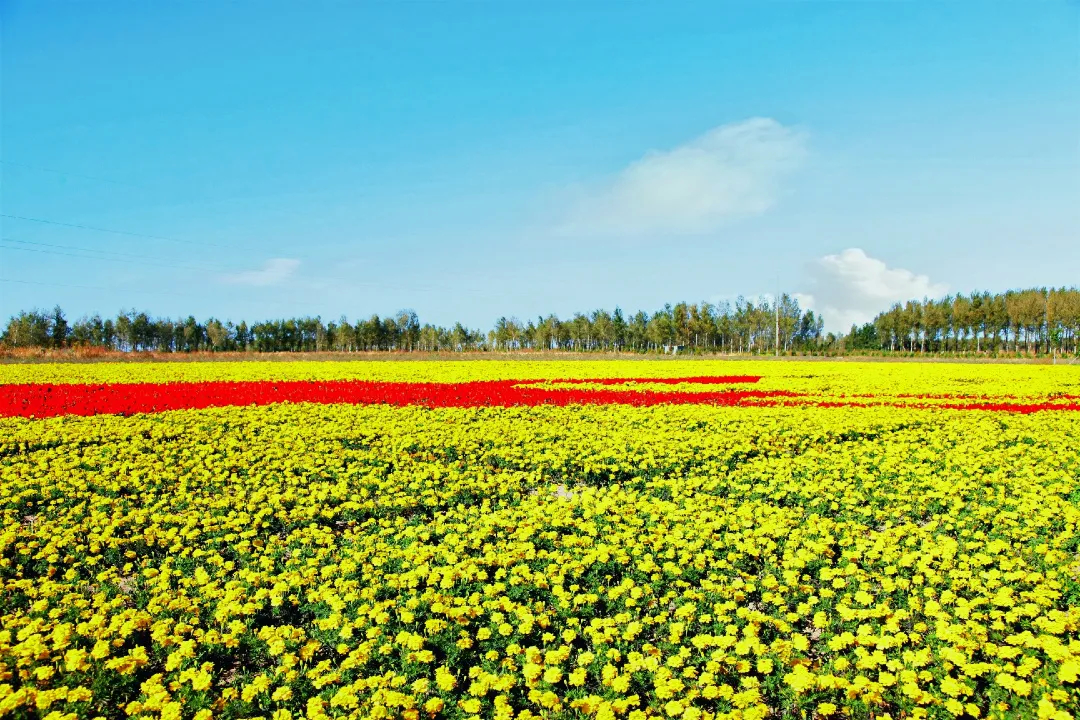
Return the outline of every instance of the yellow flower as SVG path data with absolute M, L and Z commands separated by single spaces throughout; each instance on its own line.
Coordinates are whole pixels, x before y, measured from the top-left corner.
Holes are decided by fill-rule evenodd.
M 14 514 L 0 536 L 1 660 L 12 677 L 0 678 L 0 712 L 61 719 L 78 702 L 93 719 L 118 707 L 134 717 L 173 715 L 180 701 L 212 709 L 198 720 L 245 699 L 276 719 L 348 716 L 435 720 L 449 707 L 464 717 L 529 720 L 575 712 L 600 720 L 665 716 L 704 720 L 696 699 L 753 720 L 780 706 L 802 716 L 838 717 L 855 707 L 908 707 L 911 720 L 928 720 L 928 710 L 1063 720 L 1080 674 L 1077 617 L 1060 594 L 1076 563 L 1067 541 L 1080 527 L 1072 470 L 1080 461 L 1080 413 L 940 407 L 967 404 L 1076 405 L 1080 376 L 1067 366 L 717 361 L 682 362 L 514 361 L 405 363 L 365 362 L 0 364 L 0 385 L 100 381 L 314 380 L 336 393 L 334 380 L 522 381 L 520 390 L 583 399 L 585 404 L 478 408 L 300 403 L 64 418 L 0 418 L 0 496 Z M 671 309 L 672 332 L 713 338 L 723 331 L 688 307 Z M 102 672 L 140 678 L 99 697 L 84 685 Z M 757 383 L 677 382 L 682 376 L 761 375 Z M 242 663 L 251 648 L 264 648 L 264 668 Z M 657 392 L 676 393 L 679 403 L 657 404 Z M 590 404 L 616 393 L 631 404 Z M 495 385 L 461 389 L 496 398 Z M 985 706 L 984 683 L 992 683 L 993 705 Z M 754 388 L 733 405 L 722 397 Z M 632 374 L 639 382 L 598 382 Z
M 212 681 L 211 673 L 201 670 L 192 676 L 191 681 L 192 688 L 197 691 L 204 691 L 210 688 Z
M 443 667 L 439 667 L 436 671 L 436 683 L 440 690 L 444 692 L 448 692 L 456 686 L 457 682 L 453 675 Z
M 814 677 L 803 665 L 797 665 L 790 673 L 785 676 L 784 681 L 797 693 L 802 693 L 812 688 L 816 682 Z
M 548 683 L 552 684 L 557 683 L 562 679 L 563 673 L 558 667 L 547 667 L 543 673 L 543 680 Z
M 88 666 L 86 659 L 87 655 L 86 651 L 79 649 L 73 648 L 66 651 L 64 657 L 65 669 L 69 672 L 75 672 L 83 670 Z
M 1057 677 L 1061 682 L 1076 683 L 1080 673 L 1080 660 L 1074 659 L 1070 659 L 1059 666 Z

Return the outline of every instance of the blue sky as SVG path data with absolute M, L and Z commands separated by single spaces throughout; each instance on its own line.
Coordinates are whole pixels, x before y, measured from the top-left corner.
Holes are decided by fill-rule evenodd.
M 488 327 L 501 313 L 526 318 L 598 307 L 653 310 L 666 302 L 756 296 L 780 287 L 822 311 L 835 329 L 866 318 L 898 299 L 953 291 L 1076 283 L 1080 277 L 1080 2 L 1027 2 L 391 3 L 62 3 L 1 0 L 2 84 L 0 91 L 0 314 L 61 303 L 71 317 L 135 306 L 162 315 L 253 319 L 304 314 L 353 318 L 411 307 L 426 321 Z

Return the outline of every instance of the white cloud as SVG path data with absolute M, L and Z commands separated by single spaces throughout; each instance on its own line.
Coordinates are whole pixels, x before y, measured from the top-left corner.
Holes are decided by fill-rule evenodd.
M 717 127 L 688 143 L 667 151 L 651 151 L 601 186 L 585 192 L 571 213 L 565 229 L 569 231 L 632 234 L 651 232 L 683 234 L 706 232 L 735 217 L 762 214 L 776 203 L 781 179 L 800 165 L 806 154 L 806 136 L 802 131 L 784 126 L 771 118 L 753 118 Z
M 223 276 L 224 281 L 233 284 L 263 287 L 279 285 L 293 275 L 300 264 L 300 260 L 288 258 L 273 258 L 266 261 L 261 269 L 243 271 Z
M 918 275 L 906 269 L 890 268 L 882 261 L 869 256 L 860 248 L 851 248 L 834 255 L 827 255 L 814 262 L 811 267 L 812 292 L 797 296 L 801 304 L 824 316 L 827 331 L 847 332 L 853 324 L 860 325 L 871 320 L 880 312 L 887 309 L 897 302 L 945 295 L 948 290 L 947 285 L 932 282 L 927 275 Z

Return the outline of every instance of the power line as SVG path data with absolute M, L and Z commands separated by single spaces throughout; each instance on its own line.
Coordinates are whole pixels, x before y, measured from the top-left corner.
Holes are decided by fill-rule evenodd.
M 154 262 L 148 262 L 117 257 L 105 257 L 90 255 L 83 255 L 52 250 L 39 249 L 24 247 L 13 247 L 9 245 L 5 249 L 54 255 L 111 262 L 121 262 L 130 264 L 171 269 L 178 269 L 199 271 L 218 270 L 213 268 L 178 265 L 171 265 Z M 39 245 L 46 245 L 42 243 L 33 243 L 29 241 L 22 241 L 5 238 L 0 238 L 4 242 L 10 242 Z M 65 247 L 63 246 L 50 246 L 54 247 Z
M 117 290 L 116 286 L 107 287 L 103 286 L 92 286 L 76 284 L 36 281 L 0 277 L 0 283 L 13 283 L 27 285 L 106 291 Z M 153 296 L 164 296 L 186 298 L 198 298 L 205 299 L 205 294 L 189 293 L 179 293 L 160 290 L 148 290 L 136 288 L 126 288 L 125 291 L 134 294 Z M 287 303 L 277 298 L 260 301 L 264 304 L 271 304 L 283 308 Z
M 2 241 L 45 247 L 130 257 L 138 261 L 59 252 L 7 246 L 8 250 L 17 250 L 85 259 L 102 260 L 159 267 L 203 271 L 209 270 L 228 274 L 223 268 L 168 265 L 155 262 L 153 258 L 131 254 L 22 240 L 4 237 Z M 226 249 L 222 245 L 187 240 L 164 236 L 69 223 L 39 218 L 0 213 L 0 217 L 27 221 L 77 229 L 158 240 L 183 244 Z M 0 164 L 16 166 L 40 171 L 86 178 L 135 187 L 139 186 L 99 177 L 50 169 L 7 160 L 0 159 Z M 392 289 L 400 289 L 400 286 L 390 283 L 384 283 L 329 276 L 322 276 L 324 280 L 341 282 L 351 285 L 362 285 L 375 288 Z M 455 292 L 488 297 L 492 294 L 479 288 L 466 287 L 456 289 Z M 441 292 L 442 289 L 428 285 L 420 285 L 413 288 L 421 292 Z
M 209 243 L 203 243 L 162 236 L 56 221 L 46 219 L 0 213 L 0 217 L 34 222 L 64 227 L 153 239 L 185 244 L 226 249 L 220 245 Z M 388 289 L 401 289 L 399 285 L 368 281 L 359 281 L 355 279 L 330 276 L 322 276 L 323 280 L 336 281 L 352 285 L 360 285 Z M 476 287 L 461 287 L 453 291 L 479 296 L 494 296 L 490 293 Z M 414 290 L 422 292 L 443 292 L 442 288 L 425 285 L 413 286 Z M 44 243 L 32 243 L 38 245 L 95 252 L 109 253 L 112 251 L 91 251 L 84 248 L 67 247 L 58 245 L 48 245 Z M 14 242 L 30 244 L 32 242 L 3 238 Z M 106 259 L 90 256 L 73 256 L 94 259 Z M 24 248 L 7 247 L 13 250 L 28 250 Z M 61 256 L 67 253 L 47 253 Z M 135 258 L 141 256 L 128 255 Z M 165 267 L 178 267 L 171 265 Z M 221 273 L 226 271 L 218 269 Z
M 222 248 L 222 246 L 208 243 L 201 243 L 162 236 L 103 228 L 10 214 L 0 213 L 0 217 L 29 221 L 65 227 L 161 240 L 192 245 Z M 0 240 L 22 244 L 30 244 L 48 247 L 120 255 L 132 258 L 150 260 L 148 264 L 156 267 L 175 268 L 202 271 L 210 270 L 229 274 L 223 268 L 168 265 L 153 262 L 153 259 L 138 255 L 52 244 L 2 237 Z M 358 280 L 351 278 L 328 276 L 321 276 L 323 280 L 340 282 L 348 285 L 397 290 L 402 289 L 400 285 L 389 283 Z M 7 246 L 5 249 L 73 257 L 81 259 L 110 260 L 120 262 L 133 262 L 116 258 L 109 258 L 16 247 Z M 474 287 L 464 287 L 453 290 L 455 292 L 481 296 L 493 296 L 490 292 Z M 416 285 L 411 289 L 421 292 L 441 292 L 445 289 L 427 285 Z
M 74 284 L 21 280 L 10 278 L 0 278 L 0 282 L 42 286 L 59 287 L 81 289 L 104 290 L 112 290 L 116 288 L 98 286 L 90 286 Z M 134 289 L 132 292 L 143 294 L 158 295 L 166 295 L 178 297 L 195 297 L 191 294 L 172 293 L 165 291 L 149 291 Z
M 102 250 L 100 249 L 41 242 L 0 236 L 1 241 L 45 247 L 108 255 L 112 255 L 157 263 L 161 259 L 148 256 L 109 250 Z M 198 269 L 207 269 L 222 270 L 222 268 L 207 266 Z
M 0 277 L 0 283 L 13 283 L 27 285 L 105 291 L 116 290 L 115 286 L 111 287 L 38 281 L 14 279 Z M 129 288 L 125 291 L 134 294 L 155 297 L 165 297 L 190 298 L 203 297 L 202 295 L 193 293 L 180 293 L 161 290 L 147 290 L 135 288 Z M 282 307 L 283 302 L 270 300 L 271 303 Z
M 85 289 L 106 290 L 110 288 L 99 286 L 90 286 L 70 284 L 42 282 L 22 280 L 7 278 L 0 278 L 0 282 L 47 286 L 62 287 Z
M 135 184 L 92 175 L 58 170 L 36 166 L 8 160 L 0 159 L 0 164 L 23 168 L 36 171 L 87 179 L 134 188 L 147 189 L 145 186 Z
M 0 213 L 0 217 L 22 220 L 59 226 L 129 236 L 146 238 L 191 245 L 221 248 L 220 245 L 192 241 L 162 236 L 104 228 L 37 218 Z
M 1 243 L 15 243 L 88 252 L 116 254 L 124 257 L 100 257 L 92 255 L 85 255 L 41 249 L 0 245 L 4 249 L 86 259 L 126 263 L 170 269 L 180 269 L 203 272 L 212 271 L 227 275 L 236 272 L 219 267 L 166 264 L 155 262 L 153 258 L 133 254 L 83 248 L 71 246 L 23 240 L 7 237 L 0 237 Z M 386 289 L 400 289 L 394 284 L 330 276 L 323 279 L 327 280 Z M 427 285 L 419 285 L 415 289 L 426 292 L 439 292 L 440 288 Z M 473 292 L 475 289 L 465 288 L 465 292 Z

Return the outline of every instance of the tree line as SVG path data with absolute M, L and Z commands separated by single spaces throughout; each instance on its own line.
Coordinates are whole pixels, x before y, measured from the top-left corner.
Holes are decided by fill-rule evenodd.
M 457 323 L 449 327 L 421 323 L 415 311 L 403 310 L 388 316 L 375 315 L 351 323 L 345 316 L 325 323 L 319 316 L 238 323 L 211 318 L 201 322 L 193 316 L 176 319 L 153 316 L 143 311 L 121 311 L 114 319 L 95 314 L 70 322 L 62 309 L 24 311 L 10 318 L 0 340 L 8 348 L 99 348 L 117 351 L 193 352 L 242 351 L 261 352 L 298 351 L 455 351 L 560 350 L 571 351 L 774 353 L 779 330 L 779 350 L 786 352 L 816 350 L 835 340 L 823 336 L 823 319 L 810 310 L 803 311 L 795 299 L 783 294 L 778 306 L 765 299 L 753 301 L 739 297 L 734 303 L 677 303 L 652 313 L 597 310 L 563 319 L 554 314 L 523 321 L 513 317 L 500 317 L 487 332 Z
M 1080 289 L 1063 287 L 1013 290 L 1002 293 L 977 292 L 896 304 L 870 322 L 858 327 L 853 326 L 844 341 L 846 350 L 874 350 L 915 353 L 1036 354 L 1080 354 Z
M 729 353 L 734 354 L 810 353 L 821 354 L 1037 354 L 1080 355 L 1080 290 L 1073 288 L 1036 288 L 999 293 L 979 292 L 898 303 L 861 326 L 853 325 L 846 335 L 823 332 L 824 319 L 785 294 L 776 305 L 768 299 L 669 304 L 652 313 L 596 310 L 561 319 L 555 313 L 524 321 L 501 316 L 488 331 L 455 323 L 449 327 L 422 323 L 412 309 L 350 322 L 345 316 L 325 323 L 319 316 L 235 323 L 212 318 L 199 322 L 194 316 L 172 319 L 134 310 L 119 312 L 113 319 L 94 314 L 69 323 L 62 309 L 22 311 L 9 319 L 0 339 L 6 348 L 99 348 L 104 350 L 171 352 L 450 351 L 454 352 L 518 350 Z

